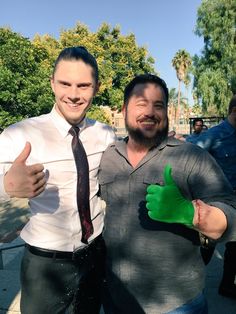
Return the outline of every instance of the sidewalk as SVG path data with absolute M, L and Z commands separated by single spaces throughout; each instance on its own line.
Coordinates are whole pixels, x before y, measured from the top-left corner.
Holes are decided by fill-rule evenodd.
M 24 247 L 20 247 L 12 249 L 3 252 L 3 269 L 0 269 L 0 314 L 13 314 L 20 313 L 19 305 L 20 295 L 20 282 L 19 277 L 20 263 Z M 22 244 L 24 244 L 22 240 L 18 237 L 9 244 L 3 243 L 5 244 L 0 244 L 0 248 L 12 246 Z
M 2 256 L 0 256 L 0 277 L 0 314 L 10 313 L 8 314 L 20 313 L 19 307 L 20 291 L 20 285 L 19 274 L 20 264 L 24 247 L 24 246 L 2 251 Z M 3 248 L 11 246 L 24 245 L 23 241 L 19 237 L 20 231 L 28 219 L 29 212 L 27 204 L 27 200 L 12 199 L 12 200 L 8 202 L 0 203 L 0 248 Z
M 24 247 L 19 247 L 17 248 L 3 251 L 3 269 L 0 269 L 0 314 L 20 314 L 19 306 L 20 294 L 20 289 L 19 272 L 21 259 Z M 207 294 L 209 309 L 209 314 L 236 314 L 236 300 L 229 299 L 218 295 L 217 290 L 221 278 L 223 265 L 223 261 L 224 245 L 218 245 L 215 251 L 211 261 L 207 267 L 206 294 Z M 10 204 L 4 207 L 0 207 L 0 231 L 5 230 L 7 237 L 1 236 L 0 241 L 0 248 L 22 244 L 23 242 L 18 235 L 20 226 L 26 221 L 27 211 L 27 206 L 22 203 L 19 203 L 15 200 L 10 211 L 9 208 Z M 15 239 L 13 240 L 14 235 L 11 231 L 13 226 L 15 231 Z M 2 243 L 7 241 L 7 238 L 10 239 L 9 243 Z M 7 213 L 4 208 L 9 210 Z M 14 211 L 16 215 L 12 215 Z

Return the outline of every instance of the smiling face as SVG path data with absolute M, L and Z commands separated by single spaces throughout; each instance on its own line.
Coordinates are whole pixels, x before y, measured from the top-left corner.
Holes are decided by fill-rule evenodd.
M 167 136 L 168 129 L 167 107 L 163 89 L 159 85 L 152 83 L 140 83 L 135 86 L 132 92 L 132 94 L 127 105 L 123 107 L 123 112 L 125 119 L 126 127 L 128 131 L 129 135 L 131 139 L 138 143 L 149 147 L 154 145 L 160 142 Z
M 81 60 L 61 60 L 58 64 L 56 68 L 55 72 L 51 80 L 51 86 L 55 96 L 56 103 L 55 107 L 57 112 L 67 120 L 71 124 L 77 124 L 82 121 L 85 116 L 87 111 L 90 107 L 92 103 L 93 98 L 98 91 L 98 87 L 93 76 L 93 70 L 90 65 L 85 63 Z

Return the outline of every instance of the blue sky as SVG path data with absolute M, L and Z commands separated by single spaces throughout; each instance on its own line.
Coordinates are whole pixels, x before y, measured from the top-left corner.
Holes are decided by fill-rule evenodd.
M 26 37 L 33 38 L 36 33 L 41 35 L 45 34 L 49 34 L 57 38 L 62 29 L 66 29 L 73 28 L 76 24 L 79 21 L 88 26 L 90 31 L 95 32 L 103 22 L 106 22 L 112 27 L 119 25 L 123 36 L 134 32 L 138 46 L 145 46 L 148 50 L 149 54 L 155 59 L 155 68 L 166 82 L 169 88 L 173 87 L 177 88 L 178 84 L 175 71 L 171 65 L 171 61 L 175 54 L 180 49 L 185 49 L 192 55 L 199 54 L 203 46 L 203 39 L 198 37 L 194 33 L 194 29 L 196 24 L 197 8 L 201 5 L 201 0 L 148 0 L 144 1 L 138 0 L 72 0 L 42 0 L 38 1 L 30 0 L 9 0 L 1 2 L 0 19 L 0 27 L 9 26 L 12 30 L 21 34 Z M 183 89 L 183 93 L 190 98 L 190 92 Z

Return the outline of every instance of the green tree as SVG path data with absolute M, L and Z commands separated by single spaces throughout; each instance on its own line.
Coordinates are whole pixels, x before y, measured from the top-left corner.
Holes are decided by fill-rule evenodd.
M 172 60 L 172 66 L 175 68 L 177 77 L 178 79 L 178 103 L 176 113 L 176 117 L 174 118 L 179 119 L 178 114 L 180 110 L 181 90 L 180 87 L 181 82 L 184 82 L 185 85 L 189 85 L 190 81 L 190 77 L 189 73 L 192 62 L 192 59 L 189 53 L 184 49 L 181 49 L 177 51 L 173 59 Z
M 192 94 L 194 102 L 193 106 L 192 107 L 192 113 L 197 117 L 198 117 L 202 116 L 203 112 L 202 111 L 202 107 L 199 103 L 198 98 L 195 91 L 193 91 Z
M 111 121 L 108 115 L 105 111 L 101 106 L 93 105 L 89 110 L 87 113 L 87 117 L 104 123 L 111 125 Z
M 9 112 L 5 111 L 1 109 L 0 112 L 0 132 L 2 132 L 4 128 L 8 127 L 8 126 L 17 122 L 23 119 L 24 117 L 18 114 L 19 115 L 13 115 Z
M 199 36 L 203 37 L 204 41 L 204 47 L 200 55 L 194 55 L 194 90 L 203 108 L 203 112 L 207 112 L 209 108 L 214 109 L 215 114 L 224 114 L 228 105 L 229 100 L 236 91 L 236 8 L 236 4 L 235 0 L 203 0 L 198 10 L 197 17 L 196 28 L 195 33 Z
M 75 27 L 67 30 L 63 29 L 58 40 L 46 34 L 42 36 L 36 34 L 32 41 L 24 37 L 8 28 L 0 28 L 0 113 L 2 110 L 2 116 L 0 115 L 0 124 L 6 126 L 5 122 L 11 120 L 1 118 L 7 113 L 15 119 L 20 119 L 49 112 L 53 103 L 54 99 L 50 86 L 50 78 L 54 62 L 61 49 L 70 46 L 85 46 L 96 57 L 99 66 L 101 86 L 99 92 L 94 100 L 94 104 L 98 106 L 105 105 L 112 107 L 120 108 L 123 100 L 123 91 L 126 84 L 135 74 L 149 72 L 154 73 L 154 59 L 148 55 L 148 50 L 144 47 L 139 47 L 136 42 L 134 34 L 130 34 L 126 36 L 122 35 L 118 26 L 112 28 L 104 22 L 96 32 L 90 32 L 87 26 L 78 22 Z
M 19 34 L 14 32 L 7 28 L 0 28 L 0 112 L 3 112 L 0 116 L 0 123 L 5 126 L 5 124 L 12 119 L 4 119 L 6 112 L 15 119 L 22 119 L 22 117 L 26 117 L 48 112 L 49 108 L 47 103 L 41 101 L 42 95 L 47 94 L 49 89 L 49 79 L 48 82 L 48 87 L 45 86 L 45 82 L 49 72 L 43 66 L 43 61 L 48 58 L 47 51 L 42 47 L 35 47 L 29 39 L 25 38 Z

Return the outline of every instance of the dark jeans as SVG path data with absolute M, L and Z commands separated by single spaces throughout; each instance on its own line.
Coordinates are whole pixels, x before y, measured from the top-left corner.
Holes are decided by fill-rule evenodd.
M 185 304 L 165 314 L 208 314 L 208 307 L 206 298 L 203 293 L 202 293 L 197 296 L 197 297 Z
M 76 259 L 61 259 L 38 256 L 30 252 L 26 246 L 21 267 L 21 303 L 20 308 L 22 314 L 64 314 L 69 307 L 72 314 L 99 314 L 101 303 L 101 295 L 100 295 L 104 272 L 105 251 L 106 253 L 105 244 L 103 238 L 99 237 L 91 244 L 87 250 Z
M 208 314 L 208 306 L 206 298 L 204 294 L 205 293 L 200 293 L 198 296 L 187 303 L 165 314 Z M 124 303 L 125 301 L 126 303 L 127 308 L 130 306 L 132 307 L 132 309 L 130 308 L 126 310 L 122 309 L 120 309 L 113 302 L 111 296 L 110 296 L 106 286 L 104 286 L 103 306 L 105 314 L 128 314 L 126 313 L 134 314 L 132 313 L 139 314 L 145 314 L 144 310 L 141 307 L 138 303 L 137 300 L 131 305 L 129 303 L 128 305 L 124 297 Z M 158 308 L 158 300 L 157 303 L 157 313 L 159 313 Z

